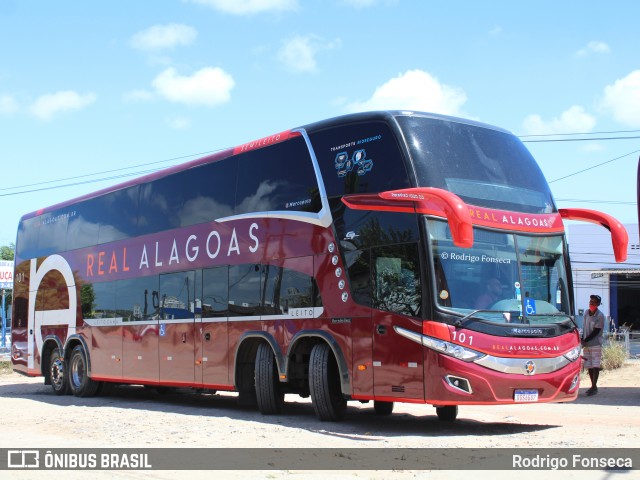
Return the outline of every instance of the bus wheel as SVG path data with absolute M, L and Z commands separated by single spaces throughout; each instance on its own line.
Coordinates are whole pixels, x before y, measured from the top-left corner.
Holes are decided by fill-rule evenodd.
M 450 422 L 455 420 L 457 416 L 458 412 L 458 405 L 447 405 L 449 406 L 436 407 L 436 412 L 439 420 L 444 421 L 448 421 Z
M 336 421 L 340 420 L 344 417 L 347 405 L 346 401 L 341 392 L 340 379 L 337 363 L 329 346 L 323 342 L 314 346 L 311 352 L 309 368 L 309 384 L 311 397 L 315 412 L 318 418 L 323 421 Z
M 69 386 L 73 395 L 80 397 L 87 397 L 94 396 L 97 392 L 100 385 L 100 382 L 93 381 L 88 375 L 87 363 L 82 345 L 77 345 L 72 351 L 69 364 Z
M 56 348 L 51 352 L 49 374 L 51 383 L 53 390 L 56 395 L 65 395 L 69 393 L 69 385 L 65 362 L 60 348 Z
M 267 415 L 280 413 L 284 404 L 284 394 L 279 383 L 277 367 L 272 349 L 268 344 L 263 343 L 258 346 L 255 362 L 255 387 L 258 407 L 261 413 Z
M 377 415 L 389 415 L 392 413 L 394 406 L 394 402 L 374 401 L 374 410 Z

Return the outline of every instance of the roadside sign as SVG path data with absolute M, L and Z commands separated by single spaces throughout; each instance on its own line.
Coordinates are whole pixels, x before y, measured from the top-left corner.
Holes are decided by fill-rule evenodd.
M 0 289 L 13 289 L 13 279 L 14 265 L 14 261 L 8 261 L 0 260 Z

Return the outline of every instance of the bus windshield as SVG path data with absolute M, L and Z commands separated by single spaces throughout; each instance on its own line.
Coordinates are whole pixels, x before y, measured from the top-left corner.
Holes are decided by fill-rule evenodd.
M 470 205 L 530 213 L 553 213 L 557 212 L 552 196 L 542 172 L 532 156 L 519 139 L 508 132 L 479 125 L 451 120 L 434 119 L 427 116 L 414 115 L 396 117 L 406 139 L 419 186 L 440 188 L 454 193 Z
M 569 296 L 566 265 L 562 235 L 534 236 L 474 228 L 474 244 L 472 248 L 460 248 L 453 245 L 447 222 L 427 218 L 427 223 L 434 268 L 437 305 L 444 309 L 451 310 L 470 319 L 499 323 L 551 324 L 565 322 L 570 318 Z

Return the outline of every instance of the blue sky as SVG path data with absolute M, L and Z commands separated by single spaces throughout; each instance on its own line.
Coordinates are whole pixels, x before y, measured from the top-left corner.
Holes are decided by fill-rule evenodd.
M 129 179 L 131 175 L 174 164 L 307 123 L 355 111 L 391 108 L 421 110 L 472 118 L 505 128 L 528 140 L 546 140 L 527 144 L 550 182 L 559 207 L 598 208 L 626 223 L 636 223 L 636 171 L 640 147 L 640 139 L 605 140 L 601 138 L 640 136 L 640 3 L 632 0 L 609 3 L 597 1 L 566 2 L 355 0 L 238 0 L 34 1 L 0 0 L 0 246 L 13 242 L 20 215 Z

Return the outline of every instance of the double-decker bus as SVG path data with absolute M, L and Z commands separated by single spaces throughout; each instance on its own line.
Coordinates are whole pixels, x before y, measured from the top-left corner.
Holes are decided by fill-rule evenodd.
M 23 216 L 17 233 L 11 355 L 15 372 L 42 377 L 55 393 L 90 396 L 106 392 L 113 383 L 237 392 L 240 403 L 255 404 L 264 415 L 281 412 L 285 393 L 309 397 L 320 420 L 342 420 L 348 401 L 372 402 L 376 413 L 390 414 L 395 402 L 432 404 L 440 419 L 455 420 L 459 405 L 570 401 L 578 395 L 581 344 L 573 317 L 573 292 L 563 218 L 597 222 L 610 229 L 617 260 L 626 258 L 627 232 L 614 218 L 591 210 L 558 210 L 541 170 L 523 144 L 509 132 L 472 121 L 418 112 L 389 111 L 348 115 L 292 129 Z

